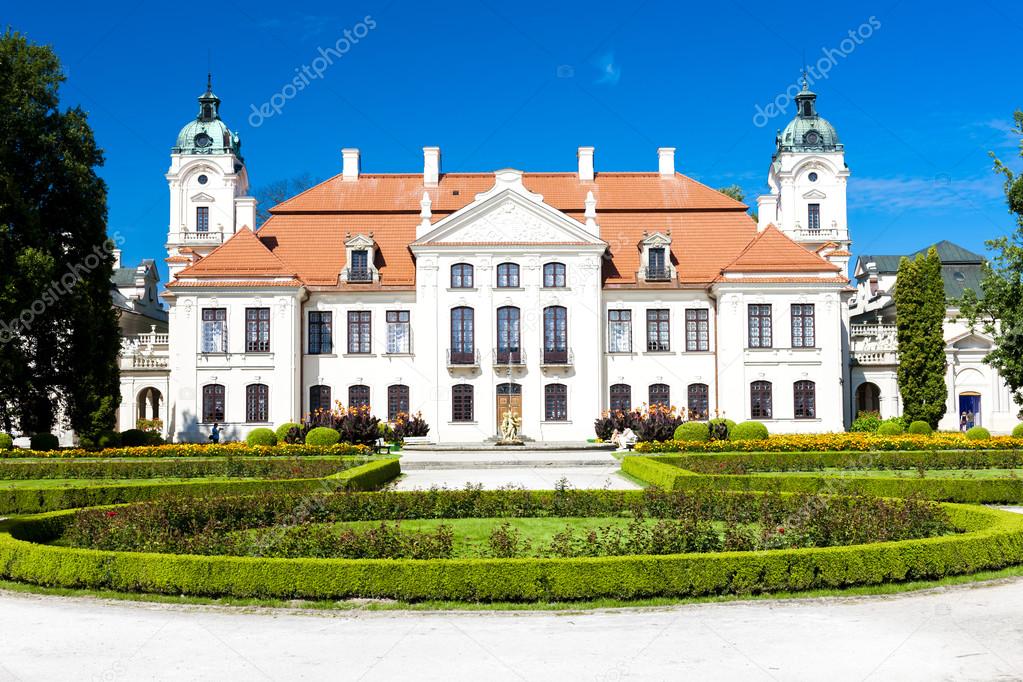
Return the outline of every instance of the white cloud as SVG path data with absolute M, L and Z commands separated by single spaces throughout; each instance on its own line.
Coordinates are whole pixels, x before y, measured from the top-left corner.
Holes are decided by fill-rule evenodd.
M 983 204 L 1003 197 L 1002 181 L 993 173 L 988 177 L 960 179 L 945 175 L 930 177 L 914 177 L 900 176 L 885 178 L 851 178 L 848 193 L 850 205 L 855 208 L 922 209 L 956 205 L 960 207 Z

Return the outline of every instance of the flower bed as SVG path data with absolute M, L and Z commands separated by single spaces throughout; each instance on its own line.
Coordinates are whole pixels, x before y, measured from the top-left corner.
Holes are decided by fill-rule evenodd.
M 941 505 L 944 515 L 961 532 L 933 537 L 829 547 L 657 555 L 568 558 L 457 559 L 298 559 L 170 554 L 73 548 L 43 544 L 58 538 L 73 521 L 77 512 L 65 511 L 5 522 L 0 528 L 0 576 L 43 585 L 191 595 L 272 598 L 336 599 L 353 597 L 416 600 L 515 601 L 666 597 L 804 590 L 935 578 L 1003 567 L 1023 562 L 1023 518 L 996 510 L 958 505 Z M 390 493 L 339 496 L 349 518 L 410 518 L 417 513 L 440 517 L 487 513 L 580 515 L 624 510 L 648 497 L 638 492 L 537 493 L 464 491 L 460 492 Z M 703 498 L 663 494 L 653 498 L 679 512 L 691 500 L 755 500 L 756 507 L 782 505 L 776 512 L 791 512 L 806 500 L 793 496 L 732 495 Z M 239 510 L 241 519 L 253 513 L 264 514 L 260 521 L 287 513 L 293 500 L 283 498 L 268 512 L 266 504 Z M 323 506 L 309 503 L 301 509 L 321 510 Z M 220 509 L 217 518 L 236 518 Z M 92 514 L 119 513 L 117 507 Z
M 870 433 L 830 433 L 826 434 L 794 434 L 773 436 L 767 439 L 742 441 L 720 440 L 706 442 L 692 441 L 665 441 L 637 443 L 634 450 L 639 453 L 705 452 L 723 453 L 728 452 L 809 452 L 832 451 L 888 451 L 961 450 L 1023 450 L 1023 438 L 1002 436 L 979 440 L 967 439 L 962 433 L 938 433 L 931 435 L 914 435 L 882 436 Z
M 246 457 L 365 456 L 373 454 L 368 446 L 343 443 L 331 446 L 315 446 L 300 444 L 293 445 L 255 446 L 242 443 L 224 444 L 169 444 L 165 445 L 110 448 L 99 450 L 89 450 L 80 448 L 40 451 L 25 449 L 19 449 L 0 451 L 0 459 L 15 458 L 123 458 Z

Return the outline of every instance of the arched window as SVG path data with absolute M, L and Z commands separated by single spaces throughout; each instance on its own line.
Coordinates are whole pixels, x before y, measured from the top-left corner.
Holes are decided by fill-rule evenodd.
M 349 407 L 353 408 L 370 407 L 370 390 L 368 386 L 364 385 L 353 385 L 349 387 L 348 397 Z
M 566 287 L 566 268 L 565 264 L 556 262 L 546 263 L 543 267 L 543 288 L 562 288 Z
M 521 362 L 520 327 L 520 309 L 512 306 L 504 306 L 497 309 L 497 362 L 504 364 L 517 363 Z
M 388 421 L 395 421 L 400 414 L 409 415 L 409 386 L 399 384 L 395 384 L 388 387 L 388 397 L 387 401 L 388 409 Z
M 459 384 L 452 387 L 452 415 L 451 420 L 454 422 L 472 422 L 474 418 L 473 386 L 468 384 Z
M 648 394 L 648 405 L 653 406 L 658 405 L 666 407 L 670 406 L 670 388 L 667 384 L 659 383 L 649 385 Z
M 312 414 L 320 410 L 327 411 L 331 410 L 331 390 L 329 386 L 323 385 L 315 385 L 310 387 L 309 392 L 309 412 Z
M 451 266 L 451 288 L 473 288 L 473 266 L 466 263 L 459 263 Z
M 567 329 L 567 308 L 560 306 L 551 306 L 544 309 L 544 364 L 566 364 L 568 360 Z
M 269 421 L 269 390 L 267 385 L 263 384 L 251 384 L 246 387 L 246 422 L 252 423 Z
M 610 387 L 610 398 L 609 407 L 611 411 L 627 411 L 631 410 L 631 387 L 627 384 L 615 384 Z
M 771 382 L 765 381 L 756 381 L 751 383 L 750 388 L 750 413 L 752 419 L 771 419 L 773 414 L 772 397 L 772 386 Z
M 811 419 L 816 417 L 815 398 L 815 382 L 807 380 L 803 380 L 794 382 L 794 417 L 798 419 Z
M 475 352 L 474 337 L 474 310 L 469 307 L 456 307 L 451 310 L 451 343 L 450 360 L 452 364 L 473 364 Z
M 556 383 L 554 384 L 549 384 L 545 386 L 545 421 L 568 421 L 567 404 L 567 388 L 565 384 Z
M 699 383 L 695 383 L 688 386 L 688 408 L 691 419 L 706 420 L 709 415 L 709 402 L 708 395 L 709 393 L 707 384 Z
M 202 419 L 204 423 L 219 423 L 225 421 L 225 386 L 218 384 L 206 384 L 202 390 L 203 399 L 202 410 Z
M 497 270 L 497 288 L 518 288 L 520 285 L 520 269 L 518 264 L 512 263 L 503 263 L 498 265 Z

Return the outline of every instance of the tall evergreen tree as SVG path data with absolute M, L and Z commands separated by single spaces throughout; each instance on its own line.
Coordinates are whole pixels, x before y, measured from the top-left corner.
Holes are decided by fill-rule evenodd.
M 89 434 L 112 427 L 119 398 L 118 364 L 119 332 L 109 293 L 114 244 L 106 236 L 106 186 L 94 170 L 103 163 L 102 152 L 97 147 L 85 113 L 79 108 L 59 109 L 59 86 L 65 79 L 58 59 L 50 47 L 31 44 L 24 35 L 9 29 L 0 36 L 0 428 L 34 433 L 52 430 L 60 413 L 78 433 Z
M 940 259 L 935 248 L 931 246 L 926 255 L 920 254 L 913 260 L 903 257 L 900 262 L 894 293 L 899 359 L 897 378 L 903 405 L 903 415 L 907 421 L 926 420 L 934 429 L 946 411 L 947 389 L 945 382 L 946 361 L 943 328 L 946 311 L 946 301 Z
M 985 264 L 980 293 L 968 289 L 959 303 L 962 314 L 973 326 L 979 326 L 994 339 L 994 349 L 985 357 L 985 362 L 995 368 L 1012 392 L 1014 400 L 1019 407 L 1018 416 L 1023 419 L 1023 174 L 1015 173 L 992 153 L 996 172 L 1004 176 L 1004 188 L 1008 210 L 1014 217 L 1017 226 L 1011 234 L 987 241 L 987 247 L 995 253 L 991 261 Z M 1014 132 L 1020 136 L 1020 156 L 1023 156 L 1023 111 L 1016 111 L 1014 117 Z

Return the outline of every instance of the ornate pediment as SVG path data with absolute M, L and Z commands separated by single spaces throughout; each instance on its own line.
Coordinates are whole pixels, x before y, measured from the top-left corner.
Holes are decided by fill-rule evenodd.
M 201 192 L 189 198 L 193 202 L 214 202 L 215 198 L 207 193 Z
M 640 242 L 642 247 L 655 248 L 670 246 L 672 240 L 669 234 L 658 232 L 646 235 Z
M 345 246 L 350 249 L 367 249 L 373 246 L 375 243 L 371 233 L 370 235 L 358 234 L 349 238 L 345 242 Z
M 825 199 L 827 194 L 817 189 L 813 189 L 801 195 L 803 199 Z

